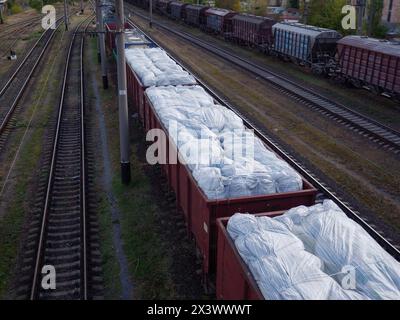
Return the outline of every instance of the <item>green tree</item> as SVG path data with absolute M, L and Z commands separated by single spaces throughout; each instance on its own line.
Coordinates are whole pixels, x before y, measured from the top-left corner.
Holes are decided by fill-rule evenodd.
M 228 9 L 236 11 L 240 11 L 240 0 L 216 0 L 215 3 L 216 7 Z
M 342 30 L 342 20 L 344 16 L 342 13 L 342 8 L 349 2 L 346 0 L 313 0 L 309 2 L 308 18 L 307 23 L 311 25 L 327 28 L 331 29 L 336 30 L 344 34 L 350 34 L 355 32 L 352 30 Z M 302 5 L 304 11 L 304 2 Z
M 290 8 L 294 8 L 298 9 L 299 7 L 299 0 L 290 0 L 289 2 L 289 6 Z
M 381 21 L 383 6 L 383 0 L 369 0 L 368 5 L 368 13 L 367 28 L 367 33 L 369 36 L 380 37 L 384 37 L 387 31 L 386 27 L 382 25 Z

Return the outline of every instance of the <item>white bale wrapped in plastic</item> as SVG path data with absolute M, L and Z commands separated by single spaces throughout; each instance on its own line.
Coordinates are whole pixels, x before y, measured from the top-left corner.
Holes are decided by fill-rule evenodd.
M 201 107 L 205 107 L 214 106 L 214 101 L 212 97 L 200 86 L 194 85 L 196 86 L 173 86 L 157 87 L 153 87 L 146 89 L 146 93 L 149 99 L 154 107 L 156 111 L 163 108 L 174 108 L 178 107 L 190 109 L 194 110 Z
M 316 256 L 306 251 L 301 240 L 291 233 L 284 224 L 268 217 L 257 217 L 246 214 L 236 214 L 229 219 L 227 229 L 239 253 L 250 269 L 265 299 L 278 300 L 331 300 L 354 299 L 367 299 L 364 296 L 352 290 L 345 290 L 332 278 L 323 271 L 323 262 Z
M 400 264 L 381 247 L 359 224 L 348 218 L 338 206 L 332 200 L 327 200 L 322 204 L 316 205 L 308 208 L 303 206 L 292 209 L 281 217 L 276 218 L 287 226 L 290 231 L 303 240 L 309 250 L 324 261 L 327 272 L 334 275 L 339 282 L 348 274 L 348 270 L 353 268 L 356 277 L 355 282 L 357 290 L 371 299 L 400 299 Z
M 206 195 L 208 199 L 219 199 L 224 197 L 224 188 L 223 181 L 224 179 L 221 174 L 219 169 L 215 167 L 201 167 L 193 170 L 193 176 L 196 181 L 200 187 Z
M 130 48 L 125 50 L 125 53 L 127 62 L 139 78 L 143 86 L 147 87 L 154 86 L 181 85 L 191 85 L 196 84 L 195 78 L 187 72 L 182 69 L 178 64 L 167 55 L 165 51 L 160 48 Z
M 285 192 L 293 192 L 302 190 L 303 184 L 299 174 L 265 147 L 258 138 L 255 138 L 253 132 L 245 128 L 242 120 L 230 110 L 215 103 L 212 97 L 200 86 L 169 86 L 165 87 L 151 87 L 146 90 L 147 95 L 161 121 L 166 128 L 171 138 L 178 147 L 181 158 L 187 163 L 190 170 L 202 167 L 218 167 L 224 179 L 225 192 L 223 198 L 234 198 L 238 197 L 266 195 Z M 210 147 L 205 147 L 200 142 L 210 143 Z M 172 122 L 175 126 L 175 130 L 170 129 Z M 184 142 L 187 137 L 188 143 Z

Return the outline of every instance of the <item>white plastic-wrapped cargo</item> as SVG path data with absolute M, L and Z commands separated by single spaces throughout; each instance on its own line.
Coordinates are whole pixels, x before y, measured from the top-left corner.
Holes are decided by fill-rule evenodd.
M 126 60 L 127 62 L 139 78 L 144 87 L 155 86 L 180 85 L 191 85 L 196 84 L 195 78 L 186 71 L 167 55 L 165 51 L 160 48 L 130 48 L 125 50 Z
M 180 159 L 187 164 L 199 186 L 209 199 L 221 199 L 299 191 L 303 185 L 300 175 L 282 160 L 266 148 L 262 142 L 249 130 L 244 125 L 242 119 L 226 107 L 216 104 L 211 96 L 200 86 L 167 86 L 163 87 L 151 87 L 146 89 L 146 93 L 161 122 L 168 131 L 170 137 L 178 147 Z M 203 173 L 207 171 L 211 174 L 205 177 Z
M 358 224 L 346 216 L 343 212 L 333 201 L 328 200 L 321 204 L 307 208 L 303 206 L 289 210 L 286 214 L 276 219 L 285 224 L 289 230 L 304 242 L 308 250 L 320 258 L 324 262 L 327 273 L 335 274 L 334 278 L 340 283 L 346 274 L 345 270 L 353 270 L 355 274 L 355 283 L 357 291 L 372 299 L 400 299 L 400 264 L 391 256 Z
M 273 218 L 267 217 L 258 217 L 247 214 L 236 214 L 229 219 L 227 230 L 241 256 L 251 271 L 262 293 L 266 299 L 329 299 L 337 300 L 346 299 L 400 299 L 400 264 L 377 244 L 367 233 L 364 229 L 346 216 L 332 201 L 328 200 L 322 204 L 316 205 L 309 208 L 302 206 L 287 211 L 284 215 Z

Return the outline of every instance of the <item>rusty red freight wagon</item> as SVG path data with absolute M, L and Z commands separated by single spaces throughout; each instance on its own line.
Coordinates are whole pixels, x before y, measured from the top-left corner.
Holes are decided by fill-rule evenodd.
M 177 205 L 182 211 L 189 230 L 193 235 L 203 258 L 203 271 L 205 275 L 211 274 L 215 272 L 216 262 L 216 219 L 223 217 L 228 217 L 237 212 L 250 212 L 255 213 L 285 210 L 301 205 L 314 205 L 317 191 L 309 182 L 302 178 L 303 185 L 301 191 L 265 195 L 212 200 L 208 199 L 193 177 L 188 166 L 182 163 L 178 158 L 177 164 L 172 164 L 168 163 L 161 165 L 162 169 L 166 176 L 170 187 L 174 190 L 176 197 Z M 168 159 L 176 154 L 177 150 L 175 143 L 168 137 L 168 132 L 157 115 L 153 106 L 145 92 L 144 108 L 143 112 L 144 116 L 144 126 L 146 131 L 157 128 L 163 130 L 166 136 L 166 154 Z M 266 146 L 270 151 L 272 150 Z
M 205 29 L 206 31 L 218 34 L 224 34 L 232 31 L 232 17 L 236 15 L 237 13 L 233 11 L 226 9 L 214 8 L 210 8 L 205 11 L 206 20 Z
M 115 49 L 115 41 L 116 27 L 117 29 L 116 23 L 107 23 L 106 25 L 105 23 L 106 38 L 105 36 L 106 45 L 109 49 L 111 51 Z M 125 23 L 124 28 L 125 26 L 125 30 L 132 30 L 130 25 L 128 24 L 130 23 Z
M 233 241 L 230 237 L 226 229 L 229 218 L 221 218 L 217 220 L 217 262 L 216 285 L 216 298 L 222 300 L 265 300 L 251 272 L 239 253 Z M 256 216 L 266 216 L 273 217 L 281 215 L 285 212 L 282 211 L 273 212 L 256 214 Z
M 365 86 L 378 93 L 384 92 L 396 97 L 400 98 L 400 43 L 397 43 L 365 37 L 355 36 L 347 36 L 338 41 L 337 45 L 338 49 L 339 63 L 342 75 L 351 82 L 358 87 Z
M 230 36 L 233 40 L 243 45 L 247 45 L 252 47 L 256 47 L 260 49 L 268 50 L 273 43 L 273 37 L 272 26 L 277 22 L 273 20 L 265 17 L 263 17 L 247 14 L 236 14 L 232 19 L 232 32 Z

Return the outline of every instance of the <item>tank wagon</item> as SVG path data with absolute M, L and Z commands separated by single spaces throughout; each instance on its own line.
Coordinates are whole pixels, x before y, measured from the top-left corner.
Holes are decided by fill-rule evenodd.
M 317 73 L 323 73 L 334 67 L 335 63 L 336 45 L 337 41 L 342 37 L 337 31 L 328 29 L 311 26 L 298 23 L 277 23 L 272 27 L 274 39 L 273 48 L 273 52 L 279 56 L 289 59 L 295 63 L 311 67 Z
M 268 53 L 273 42 L 273 38 L 272 27 L 276 22 L 274 20 L 264 17 L 257 16 L 248 14 L 237 14 L 232 17 L 232 32 L 228 37 L 239 44 L 257 48 Z
M 365 37 L 355 36 L 347 36 L 338 41 L 338 59 L 342 77 L 343 77 L 357 87 L 365 87 L 377 93 L 385 93 L 400 100 L 400 43 L 392 42 Z
M 201 5 L 187 5 L 185 8 L 185 13 L 184 22 L 188 24 L 196 27 L 203 28 L 202 26 L 205 26 L 206 22 L 206 17 L 205 13 L 208 8 L 209 10 L 209 7 Z
M 224 35 L 229 32 L 232 32 L 232 19 L 237 13 L 233 11 L 225 9 L 215 8 L 208 8 L 205 13 L 206 18 L 206 22 L 203 28 L 208 32 Z

